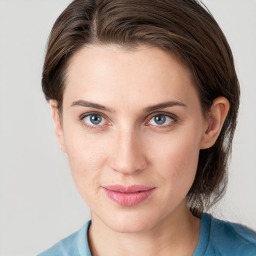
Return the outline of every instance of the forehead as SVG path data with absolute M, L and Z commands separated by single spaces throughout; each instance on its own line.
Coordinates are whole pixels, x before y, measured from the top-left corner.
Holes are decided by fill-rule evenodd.
M 142 98 L 145 103 L 151 104 L 170 100 L 170 96 L 174 100 L 186 100 L 190 94 L 196 95 L 196 91 L 194 87 L 189 69 L 184 65 L 177 58 L 166 52 L 156 47 L 146 46 L 142 45 L 136 48 L 130 49 L 124 48 L 114 45 L 108 46 L 90 45 L 79 50 L 70 60 L 67 70 L 66 88 L 64 94 L 64 100 L 77 100 L 82 97 L 91 100 L 97 99 L 106 103 L 113 102 L 113 99 L 127 101 L 136 101 L 140 102 Z

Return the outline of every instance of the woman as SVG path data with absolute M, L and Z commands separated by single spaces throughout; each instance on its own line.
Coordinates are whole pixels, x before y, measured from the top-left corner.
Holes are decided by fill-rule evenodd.
M 194 255 L 256 255 L 256 233 L 242 226 L 218 220 L 204 212 L 222 196 L 225 190 L 227 162 L 231 148 L 236 122 L 239 103 L 239 85 L 235 70 L 231 51 L 224 35 L 214 19 L 197 1 L 173 0 L 154 1 L 150 0 L 137 1 L 133 0 L 75 0 L 67 7 L 54 24 L 50 37 L 44 66 L 42 82 L 44 93 L 51 106 L 56 129 L 56 134 L 62 149 L 68 156 L 72 175 L 78 191 L 91 210 L 91 220 L 82 229 L 63 240 L 40 255 Z

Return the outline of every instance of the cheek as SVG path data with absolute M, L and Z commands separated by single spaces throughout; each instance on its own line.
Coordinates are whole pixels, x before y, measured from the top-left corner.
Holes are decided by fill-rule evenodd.
M 67 131 L 68 136 L 65 137 L 66 152 L 68 157 L 70 167 L 72 176 L 75 184 L 78 190 L 83 198 L 89 193 L 94 190 L 92 188 L 98 187 L 100 181 L 101 171 L 105 163 L 105 150 L 101 140 L 94 137 L 86 136 L 83 132 L 83 134 L 78 132 L 72 135 Z
M 180 187 L 184 186 L 188 187 L 192 185 L 196 172 L 198 163 L 199 151 L 200 137 L 196 134 L 191 134 L 183 132 L 181 137 L 177 134 L 164 138 L 161 140 L 156 140 L 155 143 L 151 143 L 151 145 L 155 144 L 158 147 L 153 147 L 148 150 L 154 152 L 152 160 L 152 162 L 154 165 L 154 169 L 158 169 L 160 174 L 163 178 L 169 182 L 172 182 L 173 186 Z
M 96 168 L 95 164 L 98 163 L 100 166 L 101 162 L 100 159 L 102 159 L 102 155 L 105 150 L 104 147 L 104 140 L 102 140 L 101 136 L 96 136 L 80 129 L 73 130 L 71 129 L 67 129 L 64 135 L 65 141 L 66 152 L 68 156 L 71 167 L 71 171 L 85 171 L 88 169 Z
M 194 181 L 196 173 L 198 160 L 198 151 L 194 148 L 190 147 L 184 143 L 179 142 L 173 143 L 167 147 L 165 152 L 169 152 L 162 155 L 162 159 L 161 160 L 164 164 L 158 168 L 162 180 L 162 184 L 164 184 L 162 194 L 164 198 L 168 198 L 169 206 L 169 210 L 175 209 L 186 197 Z M 162 210 L 165 211 L 165 209 Z

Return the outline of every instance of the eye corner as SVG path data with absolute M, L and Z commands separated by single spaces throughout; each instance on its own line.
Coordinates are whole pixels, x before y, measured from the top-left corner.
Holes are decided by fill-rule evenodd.
M 80 115 L 79 119 L 86 128 L 93 129 L 102 129 L 106 127 L 106 126 L 110 126 L 111 124 L 108 120 L 103 114 L 95 112 L 88 112 L 86 113 L 82 113 L 84 114 Z
M 145 124 L 145 126 L 151 126 L 153 128 L 167 128 L 173 125 L 173 123 L 176 123 L 177 121 L 177 117 L 169 113 L 163 113 L 159 112 L 161 113 L 155 113 L 150 116 L 147 120 Z M 158 120 L 157 121 L 157 116 L 160 119 Z

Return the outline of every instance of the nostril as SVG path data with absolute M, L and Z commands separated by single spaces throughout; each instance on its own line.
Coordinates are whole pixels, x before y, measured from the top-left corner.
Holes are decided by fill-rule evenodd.
M 144 170 L 146 168 L 147 164 L 146 160 L 143 156 L 131 157 L 128 159 L 127 155 L 126 157 L 121 157 L 117 155 L 116 155 L 113 160 L 112 158 L 111 167 L 114 171 L 119 172 L 125 174 L 130 174 L 137 173 Z

